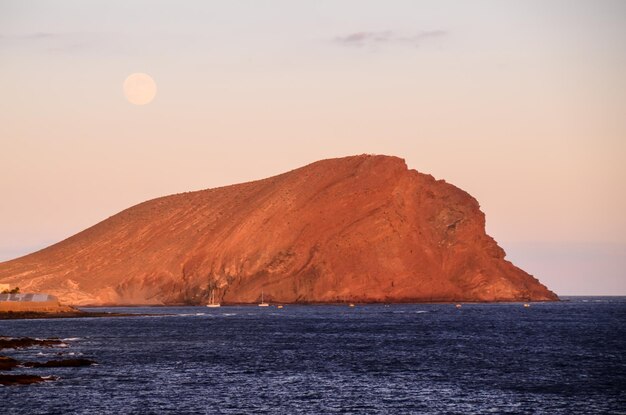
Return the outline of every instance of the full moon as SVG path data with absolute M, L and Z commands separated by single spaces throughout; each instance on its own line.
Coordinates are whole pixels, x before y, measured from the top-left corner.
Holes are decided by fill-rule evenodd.
M 156 95 L 157 89 L 156 84 L 152 77 L 144 73 L 134 73 L 129 75 L 124 82 L 123 87 L 124 95 L 129 102 L 135 105 L 144 105 L 150 103 Z

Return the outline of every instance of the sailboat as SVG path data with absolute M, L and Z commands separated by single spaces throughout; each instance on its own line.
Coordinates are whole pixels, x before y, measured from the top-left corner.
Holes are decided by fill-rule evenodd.
M 260 307 L 268 307 L 269 305 L 269 303 L 264 302 L 264 294 L 262 289 L 261 298 L 261 302 L 257 305 Z
M 214 308 L 222 306 L 221 305 L 220 303 L 216 303 L 215 300 L 214 291 L 212 288 L 211 292 L 209 302 L 206 306 L 210 308 Z

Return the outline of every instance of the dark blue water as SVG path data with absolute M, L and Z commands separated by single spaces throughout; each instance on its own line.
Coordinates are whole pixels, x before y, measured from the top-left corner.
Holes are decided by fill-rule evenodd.
M 577 298 L 559 303 L 532 304 L 528 309 L 519 304 L 467 304 L 457 310 L 453 305 L 331 306 L 287 306 L 283 309 L 251 307 L 223 307 L 215 310 L 204 307 L 122 309 L 136 313 L 172 313 L 176 315 L 149 317 L 0 321 L 0 336 L 63 337 L 69 347 L 0 352 L 22 360 L 47 360 L 80 356 L 96 360 L 100 365 L 82 368 L 18 369 L 22 372 L 60 376 L 58 381 L 19 387 L 0 387 L 0 412 L 9 414 L 70 413 L 222 413 L 226 414 L 365 413 L 403 414 L 414 413 L 535 413 L 561 414 L 626 413 L 626 298 Z

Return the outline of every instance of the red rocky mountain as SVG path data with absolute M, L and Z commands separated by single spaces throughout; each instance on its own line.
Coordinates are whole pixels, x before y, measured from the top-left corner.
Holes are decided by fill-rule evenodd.
M 453 185 L 407 168 L 404 160 L 395 157 L 363 155 L 322 161 L 267 179 L 224 187 L 168 196 L 148 201 L 125 210 L 63 241 L 35 253 L 0 264 L 0 282 L 20 287 L 23 291 L 51 293 L 68 304 L 204 304 L 212 291 L 221 303 L 257 303 L 263 290 L 266 301 L 287 303 L 480 301 L 558 300 L 557 296 L 534 278 L 505 259 L 505 253 L 485 231 L 485 217 L 474 198 Z

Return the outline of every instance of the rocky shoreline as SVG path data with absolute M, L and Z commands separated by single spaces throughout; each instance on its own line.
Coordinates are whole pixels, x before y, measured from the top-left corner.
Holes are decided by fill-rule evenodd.
M 0 312 L 0 320 L 23 319 L 46 319 L 69 318 L 86 318 L 109 317 L 119 317 L 142 316 L 145 314 L 118 313 L 106 312 L 88 312 L 77 310 L 76 311 L 62 312 L 36 312 L 32 311 L 16 312 Z
M 43 362 L 29 361 L 22 362 L 7 356 L 0 356 L 0 385 L 5 386 L 26 385 L 56 380 L 59 378 L 55 376 L 43 376 L 23 373 L 15 374 L 8 374 L 4 373 L 14 369 L 25 368 L 48 368 L 71 367 L 81 367 L 90 366 L 97 363 L 94 360 L 82 358 L 78 358 L 51 360 Z M 45 339 L 0 337 L 0 351 L 21 349 L 37 347 L 53 348 L 54 347 L 65 347 L 66 345 L 63 340 L 55 338 Z

